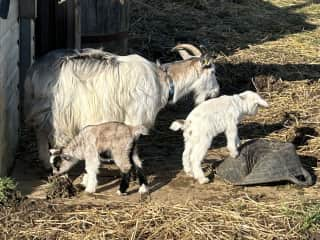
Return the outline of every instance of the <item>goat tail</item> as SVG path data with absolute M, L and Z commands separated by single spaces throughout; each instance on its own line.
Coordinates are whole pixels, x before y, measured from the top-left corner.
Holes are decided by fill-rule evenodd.
M 170 129 L 174 131 L 183 130 L 185 129 L 185 120 L 177 120 L 171 123 L 173 124 L 170 125 Z
M 148 135 L 149 133 L 149 129 L 142 125 L 141 125 L 134 127 L 133 131 L 135 136 L 138 137 L 141 135 Z

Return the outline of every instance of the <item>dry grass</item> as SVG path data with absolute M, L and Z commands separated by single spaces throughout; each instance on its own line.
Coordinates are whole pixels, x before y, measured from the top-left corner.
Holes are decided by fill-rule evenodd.
M 273 124 L 283 125 L 281 129 L 272 132 L 265 138 L 274 138 L 289 142 L 294 142 L 298 149 L 298 153 L 302 155 L 311 155 L 320 160 L 320 154 L 319 150 L 320 144 L 320 139 L 319 135 L 320 131 L 320 86 L 319 82 L 310 84 L 308 81 L 299 81 L 298 82 L 288 83 L 282 83 L 286 86 L 281 86 L 282 90 L 278 91 L 260 93 L 265 96 L 270 104 L 270 108 L 261 111 L 257 117 L 248 120 L 243 123 L 244 125 L 253 121 L 268 125 Z M 258 138 L 262 136 L 254 136 Z
M 22 205 L 17 209 L 2 209 L 0 214 L 2 231 L 0 235 L 3 239 L 136 239 L 261 239 L 306 239 L 319 229 L 320 214 L 319 210 L 320 204 L 319 200 L 294 199 L 283 202 L 271 201 L 267 203 L 260 202 L 259 198 L 255 199 L 247 194 L 241 197 L 234 198 L 227 202 L 219 201 L 196 201 L 177 204 L 169 204 L 161 202 L 137 203 L 106 201 L 104 206 L 98 205 L 73 205 L 57 203 L 37 202 Z

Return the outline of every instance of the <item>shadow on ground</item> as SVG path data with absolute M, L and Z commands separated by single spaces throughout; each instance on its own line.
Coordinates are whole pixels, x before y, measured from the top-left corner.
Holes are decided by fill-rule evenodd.
M 137 52 L 145 56 L 151 60 L 159 59 L 163 61 L 173 60 L 177 59 L 169 51 L 176 43 L 183 42 L 193 43 L 197 45 L 201 44 L 212 47 L 217 52 L 221 52 L 227 55 L 231 55 L 236 51 L 247 48 L 248 46 L 276 40 L 290 34 L 298 33 L 303 31 L 314 30 L 316 26 L 307 22 L 307 16 L 302 13 L 294 12 L 317 2 L 309 1 L 305 3 L 279 7 L 267 1 L 257 0 L 216 0 L 198 1 L 188 0 L 184 1 L 180 0 L 167 0 L 153 3 L 154 0 L 143 2 L 137 2 L 131 9 L 131 32 L 129 40 L 129 44 L 132 52 Z
M 309 84 L 317 83 L 320 78 L 320 64 L 283 64 L 285 65 L 277 64 L 257 64 L 249 62 L 244 63 L 217 63 L 217 74 L 218 80 L 221 85 L 221 92 L 229 94 L 238 93 L 249 89 L 254 90 L 258 87 L 258 90 L 270 91 L 274 90 L 281 91 L 286 85 L 282 84 L 282 80 L 289 81 L 309 80 Z

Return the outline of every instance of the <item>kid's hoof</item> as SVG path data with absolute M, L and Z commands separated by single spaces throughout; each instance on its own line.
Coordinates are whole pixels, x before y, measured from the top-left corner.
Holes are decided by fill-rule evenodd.
M 116 193 L 120 196 L 124 196 L 129 195 L 125 192 L 123 193 L 119 190 L 118 189 Z
M 210 179 L 209 181 L 209 178 L 201 178 L 203 179 L 199 179 L 199 183 L 201 184 L 205 184 L 209 183 Z
M 148 193 L 149 191 L 148 187 L 144 184 L 142 184 L 139 189 L 139 193 L 142 194 Z

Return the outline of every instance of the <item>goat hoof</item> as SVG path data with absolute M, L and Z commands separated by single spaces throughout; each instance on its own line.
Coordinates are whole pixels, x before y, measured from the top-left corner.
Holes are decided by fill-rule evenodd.
M 234 158 L 238 157 L 239 154 L 237 150 L 236 152 L 230 153 L 230 155 L 233 159 Z
M 205 184 L 209 183 L 210 179 L 209 181 L 209 178 L 205 177 L 206 178 L 202 178 L 198 180 L 200 184 Z
M 148 193 L 149 191 L 148 187 L 144 184 L 142 184 L 139 189 L 139 193 L 142 194 Z
M 117 190 L 117 194 L 120 196 L 126 196 L 127 194 L 128 193 L 124 192 L 123 193 L 119 190 Z
M 86 187 L 85 192 L 91 194 L 96 192 L 96 189 L 94 188 L 87 188 Z

